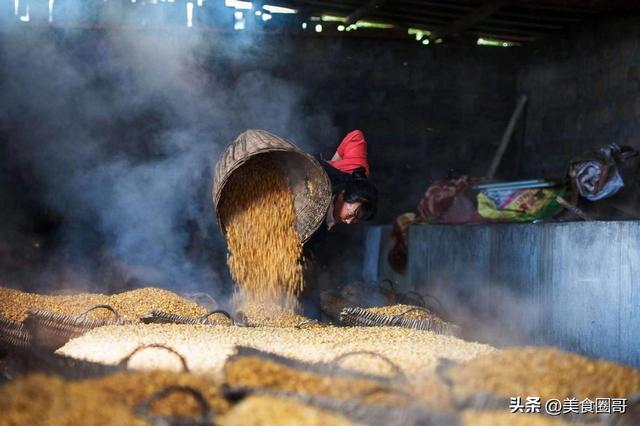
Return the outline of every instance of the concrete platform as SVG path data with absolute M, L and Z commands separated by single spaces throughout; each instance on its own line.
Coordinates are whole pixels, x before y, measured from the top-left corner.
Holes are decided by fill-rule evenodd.
M 640 221 L 621 221 L 617 222 L 582 222 L 492 225 L 424 225 L 411 227 L 409 234 L 409 257 L 406 275 L 400 279 L 402 286 L 435 296 L 452 319 L 460 324 L 466 332 L 467 337 L 498 345 L 529 344 L 550 344 L 592 356 L 605 358 L 640 367 Z M 371 259 L 365 269 L 365 276 L 381 279 L 388 269 L 379 266 L 374 273 Z M 386 244 L 379 244 L 378 265 L 386 263 Z M 373 253 L 376 238 L 371 237 L 366 252 Z M 384 236 L 390 227 L 370 231 Z

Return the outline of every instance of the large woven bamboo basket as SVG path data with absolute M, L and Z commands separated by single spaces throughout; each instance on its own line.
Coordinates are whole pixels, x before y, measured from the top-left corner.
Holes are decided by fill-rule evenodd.
M 274 164 L 283 172 L 294 195 L 294 207 L 296 215 L 295 227 L 301 242 L 305 243 L 318 228 L 324 219 L 331 200 L 331 186 L 328 176 L 316 159 L 306 153 L 290 142 L 271 133 L 261 130 L 247 130 L 238 136 L 225 150 L 218 161 L 214 173 L 212 194 L 218 223 L 224 235 L 226 226 L 222 221 L 217 208 L 224 195 L 225 186 L 234 172 L 250 161 L 258 161 L 266 159 Z

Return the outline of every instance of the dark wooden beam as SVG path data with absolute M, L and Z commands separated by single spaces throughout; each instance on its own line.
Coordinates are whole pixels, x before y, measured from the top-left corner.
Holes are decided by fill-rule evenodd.
M 512 11 L 510 9 L 506 8 L 498 12 L 495 16 L 500 17 L 530 20 L 540 22 L 578 23 L 584 19 L 580 16 L 575 16 L 563 15 L 555 13 L 551 14 L 543 14 Z
M 482 38 L 491 39 L 495 39 L 508 41 L 521 42 L 532 42 L 537 40 L 537 37 L 533 36 L 527 36 L 507 34 L 501 33 L 481 31 L 472 31 L 471 33 L 476 36 Z
M 415 28 L 427 31 L 434 32 L 443 27 L 442 21 L 436 21 L 418 16 L 399 15 L 385 10 L 370 17 L 377 22 L 388 23 L 394 25 L 398 28 Z M 472 31 L 466 30 L 473 35 L 475 31 L 481 31 L 485 33 L 498 34 L 501 37 L 493 37 L 507 40 L 520 41 L 531 41 L 548 33 L 538 30 L 520 28 L 510 28 L 503 25 L 492 25 L 484 24 L 474 27 Z
M 449 21 L 440 18 L 417 14 L 397 13 L 393 11 L 389 10 L 382 10 L 371 16 L 371 20 L 386 19 L 396 19 L 400 21 L 409 20 L 418 21 L 425 25 L 430 25 L 432 32 L 434 28 L 440 28 L 447 25 Z
M 393 5 L 387 9 L 390 12 L 412 16 L 415 14 L 426 15 L 438 19 L 447 18 L 454 19 L 463 17 L 471 10 L 468 5 L 462 6 L 446 3 L 410 0 L 394 0 Z M 543 25 L 550 21 L 554 23 L 571 22 L 578 22 L 582 20 L 583 15 L 568 15 L 556 12 L 538 13 L 531 11 L 524 11 L 512 8 L 516 5 L 508 5 L 504 9 L 497 12 L 495 18 L 513 18 L 514 21 L 532 21 Z M 300 7 L 295 5 L 291 6 L 291 3 L 310 5 L 323 9 L 328 13 L 347 14 L 360 4 L 353 0 L 341 1 L 340 2 L 328 0 L 298 0 L 290 1 L 274 0 L 270 3 L 275 4 L 287 3 L 292 7 Z M 520 3 L 520 5 L 526 7 L 526 3 Z
M 441 30 L 435 32 L 428 38 L 433 41 L 446 37 L 463 32 L 475 26 L 490 16 L 509 3 L 507 0 L 499 0 L 484 5 L 477 8 L 463 17 L 457 20 L 447 27 Z
M 463 12 L 468 12 L 474 9 L 475 6 L 471 5 L 465 5 L 450 3 L 442 1 L 435 2 L 431 1 L 413 0 L 401 0 L 402 3 L 415 5 L 423 8 L 428 7 L 433 8 L 455 10 Z
M 563 28 L 563 25 L 559 24 L 548 23 L 538 22 L 529 22 L 521 20 L 507 19 L 503 19 L 495 17 L 491 17 L 483 21 L 483 23 L 499 24 L 510 25 L 517 27 L 527 28 L 550 29 L 550 30 Z
M 427 14 L 417 13 L 412 14 L 406 13 L 397 13 L 394 8 L 387 8 L 373 15 L 369 19 L 393 24 L 402 27 L 413 27 L 422 29 L 437 33 L 439 29 L 446 28 L 451 22 L 441 18 L 436 18 L 432 17 Z M 551 30 L 562 28 L 557 26 L 535 25 L 531 26 L 527 25 L 519 25 L 519 22 L 503 21 L 504 23 L 491 22 L 487 20 L 476 26 L 471 30 L 480 30 L 488 32 L 506 33 L 515 35 L 530 36 L 538 37 L 547 33 Z
M 480 31 L 495 32 L 503 34 L 508 34 L 539 37 L 547 34 L 547 32 L 515 28 L 511 28 L 502 26 L 492 25 L 487 25 L 483 24 L 475 27 L 469 32 L 472 32 L 477 30 Z
M 581 16 L 561 14 L 556 12 L 533 11 L 519 11 L 507 5 L 496 13 L 490 19 L 496 18 L 503 19 L 507 19 L 516 21 L 533 22 L 544 24 L 548 23 L 557 24 L 578 22 L 582 20 Z M 426 14 L 436 17 L 454 19 L 458 19 L 469 13 L 469 7 L 460 7 L 456 9 L 442 9 L 443 4 L 428 2 L 409 2 L 406 0 L 395 0 L 392 9 L 395 12 L 406 12 L 410 14 Z
M 567 13 L 577 15 L 592 15 L 597 13 L 601 11 L 600 8 L 591 8 L 579 7 L 565 6 L 549 4 L 542 4 L 536 1 L 525 1 L 527 2 L 522 2 L 517 6 L 525 9 L 536 10 L 541 10 L 553 12 Z
M 419 20 L 426 24 L 431 26 L 432 30 L 436 30 L 446 28 L 451 24 L 452 20 L 432 13 L 431 10 L 419 11 L 409 12 L 411 11 L 402 11 L 395 7 L 382 10 L 369 17 L 374 18 L 382 17 L 415 20 Z M 488 24 L 504 26 L 510 26 L 525 29 L 529 28 L 536 29 L 549 30 L 562 29 L 563 25 L 556 23 L 526 21 L 521 19 L 500 19 L 491 17 L 482 22 L 483 25 Z
M 372 13 L 374 13 L 382 7 L 389 0 L 370 0 L 365 4 L 361 7 L 352 12 L 345 20 L 345 25 L 350 25 L 355 23 L 362 18 Z
M 445 10 L 435 7 L 428 6 L 424 5 L 413 5 L 404 3 L 400 3 L 396 1 L 391 9 L 394 11 L 403 12 L 411 14 L 417 13 L 428 14 L 437 17 L 445 18 L 450 19 L 456 19 L 461 17 L 467 14 L 467 10 Z
M 293 1 L 285 2 L 294 4 L 312 6 L 325 9 L 329 12 L 340 14 L 345 14 L 352 10 L 355 6 L 348 3 L 340 2 L 325 1 L 317 0 L 297 0 Z M 274 3 L 283 3 L 283 2 L 279 0 Z M 274 4 L 273 0 L 269 3 Z

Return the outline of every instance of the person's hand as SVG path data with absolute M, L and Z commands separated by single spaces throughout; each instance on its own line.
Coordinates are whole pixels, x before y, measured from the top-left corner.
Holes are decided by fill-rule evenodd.
M 342 160 L 342 157 L 338 154 L 337 150 L 334 154 L 334 155 L 331 160 L 332 161 Z

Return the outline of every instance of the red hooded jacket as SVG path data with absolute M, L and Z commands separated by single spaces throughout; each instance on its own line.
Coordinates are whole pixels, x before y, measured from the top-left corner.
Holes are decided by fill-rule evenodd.
M 365 167 L 366 175 L 369 176 L 369 167 L 367 151 L 367 143 L 361 130 L 353 130 L 344 137 L 337 149 L 337 152 L 342 159 L 327 162 L 337 169 L 343 172 L 351 174 L 356 169 L 360 167 Z

